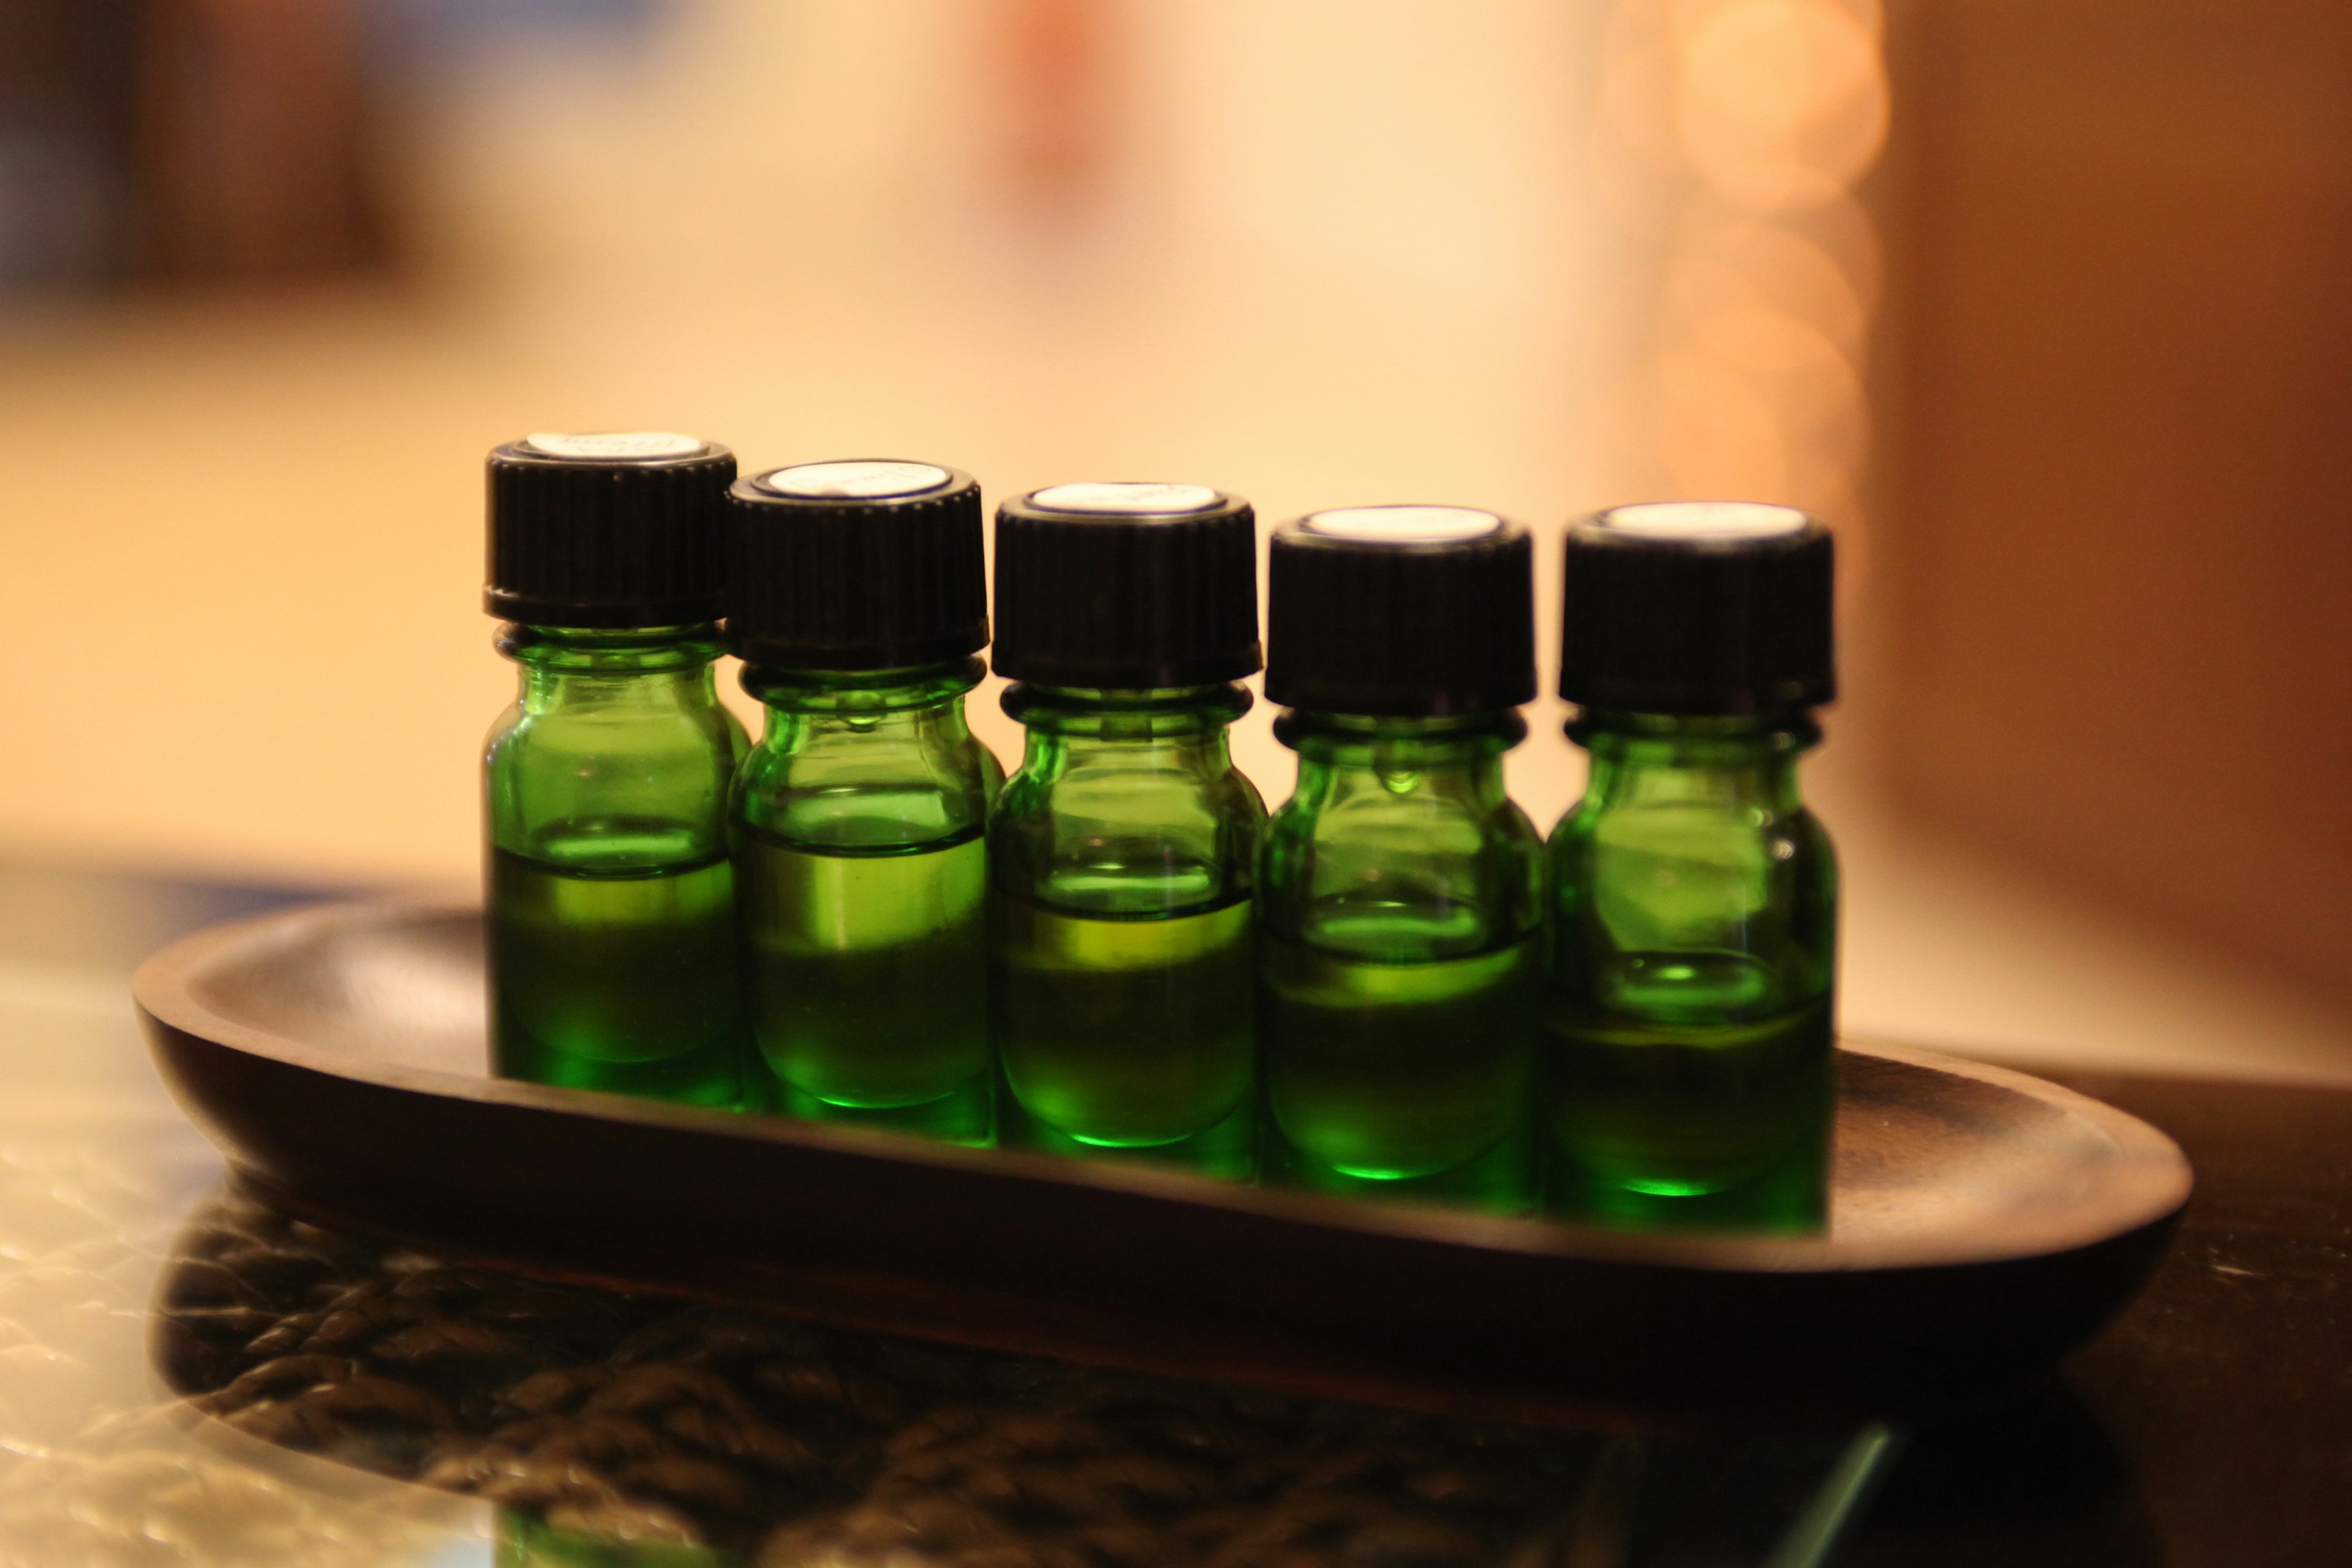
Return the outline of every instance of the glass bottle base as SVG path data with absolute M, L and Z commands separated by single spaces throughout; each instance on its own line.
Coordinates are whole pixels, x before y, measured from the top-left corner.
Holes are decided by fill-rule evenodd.
M 1117 1145 L 1084 1141 L 1063 1132 L 1025 1113 L 1008 1086 L 999 1085 L 1002 1111 L 1001 1145 L 1067 1157 L 1172 1169 L 1238 1182 L 1253 1182 L 1257 1175 L 1255 1118 L 1246 1100 L 1218 1123 L 1190 1137 L 1165 1143 L 1147 1145 Z
M 1545 1210 L 1553 1217 L 1622 1228 L 1658 1231 L 1711 1231 L 1761 1235 L 1799 1236 L 1823 1232 L 1829 1218 L 1829 1152 L 1825 1142 L 1820 1148 L 1792 1155 L 1779 1165 L 1730 1186 L 1706 1192 L 1661 1192 L 1611 1180 L 1563 1156 L 1554 1159 L 1545 1183 Z
M 499 1078 L 552 1086 L 627 1095 L 716 1109 L 747 1110 L 761 1108 L 756 1074 L 747 1070 L 742 1049 L 732 1044 L 704 1047 L 677 1057 L 642 1062 L 608 1062 L 552 1049 L 530 1037 L 509 1032 L 500 1034 L 493 1051 L 494 1070 Z
M 1826 1225 L 1835 1093 L 1830 1016 L 1827 1001 L 1817 999 L 1762 1018 L 1721 1022 L 1674 1022 L 1572 1015 L 1556 1019 L 1546 1047 L 1546 1209 L 1561 1217 L 1636 1228 L 1732 1230 L 1762 1234 L 1804 1234 Z
M 997 1142 L 994 1110 L 990 1084 L 985 1077 L 977 1077 L 949 1095 L 912 1105 L 897 1107 L 857 1107 L 832 1103 L 768 1075 L 773 1087 L 771 1105 L 777 1112 L 796 1119 L 910 1134 L 968 1147 L 989 1148 Z
M 1410 1177 L 1380 1178 L 1341 1172 L 1311 1158 L 1270 1129 L 1265 1135 L 1264 1171 L 1265 1184 L 1363 1199 L 1473 1208 L 1505 1216 L 1531 1213 L 1534 1204 L 1530 1140 L 1523 1134 L 1512 1133 L 1475 1158 L 1445 1170 Z

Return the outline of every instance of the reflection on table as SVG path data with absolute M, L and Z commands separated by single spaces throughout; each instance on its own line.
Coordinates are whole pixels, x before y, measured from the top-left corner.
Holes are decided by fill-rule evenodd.
M 249 1438 L 499 1506 L 509 1563 L 957 1564 L 978 1568 L 1155 1568 L 1159 1565 L 1621 1563 L 1813 1562 L 1889 1445 L 1883 1433 L 1684 1437 L 1535 1430 L 1226 1388 L 820 1328 L 782 1317 L 463 1268 L 306 1224 L 228 1191 L 197 1214 L 163 1277 L 155 1344 L 160 1371 L 196 1410 Z

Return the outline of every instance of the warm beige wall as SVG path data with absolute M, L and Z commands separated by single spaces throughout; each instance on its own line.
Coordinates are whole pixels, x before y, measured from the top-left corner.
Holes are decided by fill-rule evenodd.
M 1886 485 L 1888 686 L 1904 699 L 1885 727 L 1895 793 L 1936 830 L 2030 862 L 2112 906 L 2352 1000 L 2352 544 L 2344 500 L 2352 473 L 2352 316 L 2345 288 L 2352 259 L 2352 11 L 2326 0 L 1916 0 L 1891 14 L 1903 121 L 1887 203 L 1892 311 Z
M 750 463 L 898 452 L 970 467 L 997 494 L 1076 476 L 1199 478 L 1254 496 L 1270 519 L 1324 504 L 1403 498 L 1496 505 L 1546 524 L 1601 498 L 1578 434 L 1591 378 L 1583 151 L 1585 42 L 1575 9 L 1528 0 L 1437 8 L 1412 0 L 1206 0 L 1111 5 L 1109 99 L 1097 182 L 1058 215 L 1026 207 L 1003 174 L 1005 70 L 990 0 L 703 0 L 656 48 L 629 57 L 506 61 L 408 109 L 411 188 L 424 222 L 425 280 L 401 292 L 66 310 L 7 323 L 0 345 L 0 406 L 12 437 L 0 473 L 0 841 L 61 855 L 331 877 L 470 877 L 475 858 L 475 746 L 511 688 L 479 611 L 479 458 L 490 444 L 530 427 L 683 426 L 733 442 Z M 1517 784 L 1545 826 L 1574 790 L 1563 744 L 1542 715 Z M 1257 714 L 1244 749 L 1249 769 L 1277 799 L 1290 775 Z M 1013 742 L 988 700 L 976 705 L 1002 751 Z

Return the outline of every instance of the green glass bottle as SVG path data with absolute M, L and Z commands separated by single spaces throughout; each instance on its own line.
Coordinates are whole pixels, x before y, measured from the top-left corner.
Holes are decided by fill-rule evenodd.
M 485 761 L 488 967 L 493 1066 L 503 1077 L 717 1106 L 738 1107 L 745 1092 L 724 812 L 727 785 L 746 740 L 714 690 L 723 583 L 722 500 L 735 465 L 726 448 L 688 437 L 637 432 L 627 435 L 538 435 L 498 448 L 489 458 L 490 611 L 506 621 L 498 646 L 521 667 L 520 699 L 491 731 Z
M 738 484 L 731 494 L 734 609 L 728 635 L 747 666 L 743 685 L 767 706 L 766 731 L 738 773 L 730 807 L 747 1003 L 761 1053 L 781 1087 L 782 1109 L 798 1116 L 898 1129 L 977 1146 L 994 1137 L 985 992 L 985 817 L 1003 768 L 967 727 L 963 698 L 982 676 L 975 652 L 989 641 L 981 494 L 970 476 L 940 466 L 891 459 L 799 464 Z
M 1491 512 L 1459 507 L 1337 509 L 1286 524 L 1273 535 L 1267 695 L 1288 709 L 1276 733 L 1300 756 L 1297 789 L 1271 822 L 1259 879 L 1264 1149 L 1268 1178 L 1318 1190 L 1460 1204 L 1516 1214 L 1532 1204 L 1530 1116 L 1540 912 L 1538 839 L 1505 790 L 1501 758 L 1526 732 L 1515 708 L 1533 697 L 1531 542 L 1525 530 Z
M 1831 535 L 1819 522 L 1791 509 L 1720 501 L 1620 507 L 1572 525 L 1568 535 L 1560 691 L 1580 708 L 1568 733 L 1592 756 L 1586 795 L 1556 828 L 1549 844 L 1549 957 L 1542 1123 L 1548 1137 L 1547 1206 L 1565 1215 L 1631 1226 L 1803 1232 L 1824 1223 L 1832 1126 L 1836 871 L 1831 842 L 1799 797 L 1797 762 L 1820 738 L 1810 710 L 1833 698 Z
M 1226 728 L 1251 702 L 1238 680 L 1258 669 L 1254 511 L 1241 499 L 1193 485 L 1074 484 L 1040 490 L 1000 508 L 996 536 L 997 671 L 1014 679 L 1004 710 L 1026 726 L 1025 759 L 1003 793 L 989 826 L 992 1030 L 1007 1094 L 1008 1138 L 1054 1152 L 1140 1159 L 1239 1179 L 1253 1174 L 1252 885 L 1265 806 L 1231 762 Z

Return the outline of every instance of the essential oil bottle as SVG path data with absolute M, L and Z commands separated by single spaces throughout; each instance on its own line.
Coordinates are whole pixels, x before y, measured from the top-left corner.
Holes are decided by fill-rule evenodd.
M 766 731 L 738 773 L 730 805 L 747 1004 L 756 1041 L 790 1114 L 900 1129 L 973 1145 L 993 1138 L 985 997 L 985 816 L 1003 773 L 967 727 L 963 698 L 983 675 L 976 652 L 989 641 L 980 489 L 966 473 L 920 461 L 863 460 L 789 466 L 737 484 L 730 496 L 733 605 L 729 643 L 745 662 L 744 688 L 766 706 Z
M 1567 1215 L 1629 1225 L 1801 1231 L 1823 1223 L 1833 1096 L 1832 1069 L 1836 872 L 1832 845 L 1798 795 L 1797 762 L 1820 738 L 1810 710 L 1834 697 L 1832 622 L 1832 538 L 1821 523 L 1791 509 L 1746 503 L 1678 502 L 1622 507 L 1574 523 L 1567 534 L 1560 692 L 1579 708 L 1567 733 L 1591 754 L 1587 794 L 1554 831 L 1549 847 L 1549 956 L 1542 1122 L 1549 1142 L 1548 1206 Z
M 1529 1207 L 1531 1091 L 1540 910 L 1538 838 L 1504 788 L 1502 756 L 1526 734 L 1516 707 L 1534 696 L 1530 538 L 1521 527 L 1486 510 L 1437 506 L 1381 506 L 1325 510 L 1285 525 L 1272 537 L 1267 696 L 1287 709 L 1275 732 L 1299 754 L 1297 792 L 1271 820 L 1259 880 L 1264 1152 L 1269 1179 L 1327 1191 L 1466 1204 L 1507 1214 Z
M 716 697 L 712 664 L 721 654 L 724 497 L 736 468 L 728 448 L 685 435 L 534 435 L 495 449 L 488 460 L 489 612 L 505 621 L 497 646 L 521 667 L 520 699 L 490 732 L 485 763 L 492 1056 L 501 1076 L 717 1106 L 738 1106 L 744 1088 L 724 800 L 745 736 Z
M 1121 1153 L 1235 1178 L 1253 1173 L 1252 882 L 1265 808 L 1255 788 L 1232 766 L 1226 729 L 1251 703 L 1239 680 L 1259 668 L 1254 511 L 1244 500 L 1197 485 L 1101 483 L 1054 486 L 1003 505 L 996 523 L 996 671 L 1013 679 L 1003 708 L 1027 728 L 1024 761 L 1002 795 L 990 826 L 992 1026 L 1007 1095 L 1008 1128 L 1028 1145 L 1063 1152 Z

